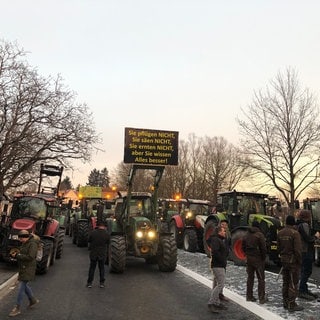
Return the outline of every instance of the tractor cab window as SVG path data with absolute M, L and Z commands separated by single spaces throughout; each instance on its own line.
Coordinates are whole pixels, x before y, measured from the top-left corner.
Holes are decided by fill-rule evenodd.
M 46 211 L 47 207 L 45 201 L 46 200 L 35 198 L 27 197 L 23 197 L 14 201 L 11 215 L 13 219 L 18 219 L 24 217 L 30 217 L 40 219 L 44 219 L 46 216 Z
M 208 215 L 209 213 L 209 209 L 208 205 L 198 204 L 190 204 L 189 211 L 193 211 L 191 212 L 195 215 Z

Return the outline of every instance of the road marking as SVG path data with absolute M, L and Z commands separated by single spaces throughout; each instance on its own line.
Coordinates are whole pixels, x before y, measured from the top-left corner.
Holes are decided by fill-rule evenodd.
M 224 287 L 224 295 L 231 300 L 236 303 L 263 319 L 270 320 L 283 320 L 285 319 L 260 306 L 256 303 L 252 302 L 247 302 L 245 298 L 234 292 Z M 177 265 L 176 270 L 177 270 L 189 276 L 211 289 L 212 287 L 212 281 L 180 265 Z

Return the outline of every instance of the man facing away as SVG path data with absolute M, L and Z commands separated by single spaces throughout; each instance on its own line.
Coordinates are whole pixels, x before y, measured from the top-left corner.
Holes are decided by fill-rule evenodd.
M 315 238 L 319 238 L 319 231 L 313 236 L 311 229 L 311 212 L 308 210 L 301 210 L 298 216 L 297 227 L 299 234 L 300 232 L 302 247 L 302 260 L 301 267 L 299 288 L 299 292 L 298 296 L 303 299 L 312 300 L 318 298 L 316 294 L 310 291 L 307 283 L 312 273 L 314 249 Z
M 107 247 L 110 238 L 105 226 L 102 222 L 97 222 L 97 228 L 90 233 L 88 241 L 89 242 L 90 258 L 90 265 L 88 274 L 87 285 L 88 288 L 91 288 L 97 264 L 98 264 L 99 273 L 100 279 L 100 288 L 104 288 L 105 276 L 105 263 L 106 259 Z
M 242 246 L 244 252 L 245 252 L 247 260 L 247 282 L 246 301 L 256 301 L 256 299 L 253 295 L 254 278 L 256 273 L 258 284 L 258 293 L 259 303 L 263 304 L 267 302 L 267 298 L 265 294 L 265 262 L 267 251 L 265 236 L 261 231 L 259 227 L 259 223 L 257 221 L 253 221 L 252 225 L 249 229 L 246 236 L 243 241 Z
M 277 240 L 278 250 L 280 255 L 282 266 L 282 274 L 283 282 L 282 287 L 283 307 L 290 312 L 300 311 L 304 309 L 303 307 L 296 304 L 296 300 L 298 293 L 298 287 L 300 270 L 301 266 L 302 256 L 302 250 L 300 234 L 296 229 L 295 223 L 295 219 L 292 215 L 288 215 L 286 219 L 286 225 L 283 229 L 278 232 Z
M 213 275 L 213 285 L 210 297 L 208 303 L 209 310 L 215 313 L 220 311 L 218 310 L 224 310 L 228 308 L 222 304 L 219 295 L 223 290 L 225 283 L 225 278 L 227 261 L 228 251 L 225 242 L 226 230 L 220 225 L 216 227 L 215 231 L 211 237 L 210 241 L 211 251 L 211 268 Z

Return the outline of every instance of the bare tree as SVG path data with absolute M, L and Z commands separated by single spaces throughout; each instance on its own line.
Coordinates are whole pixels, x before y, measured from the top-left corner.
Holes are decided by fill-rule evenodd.
M 35 178 L 39 171 L 40 163 L 45 162 L 61 164 L 66 167 L 70 166 L 69 159 L 80 159 L 84 162 L 90 161 L 92 150 L 97 149 L 95 145 L 101 141 L 95 131 L 92 115 L 85 104 L 76 104 L 76 94 L 68 89 L 63 83 L 60 75 L 55 79 L 51 77 L 45 78 L 39 75 L 35 69 L 29 66 L 27 62 L 23 60 L 26 54 L 24 50 L 19 48 L 16 44 L 0 41 L 0 195 L 4 194 L 10 187 L 16 188 L 27 183 Z
M 201 161 L 200 165 L 205 177 L 205 183 L 201 183 L 207 188 L 206 198 L 216 203 L 218 191 L 226 191 L 233 190 L 243 179 L 247 177 L 247 166 L 240 164 L 244 162 L 241 160 L 242 156 L 238 149 L 231 144 L 223 137 L 205 137 L 203 140 L 203 147 L 199 157 Z
M 288 204 L 292 212 L 296 199 L 313 184 L 319 180 L 319 151 L 320 131 L 319 112 L 315 96 L 307 89 L 302 89 L 299 83 L 296 70 L 289 68 L 283 73 L 279 72 L 275 79 L 270 82 L 270 87 L 267 86 L 266 91 L 256 91 L 252 102 L 248 107 L 248 111 L 242 110 L 243 119 L 238 119 L 242 139 L 243 153 L 251 160 L 246 162 L 254 171 L 257 177 L 264 186 L 272 187 L 279 191 Z

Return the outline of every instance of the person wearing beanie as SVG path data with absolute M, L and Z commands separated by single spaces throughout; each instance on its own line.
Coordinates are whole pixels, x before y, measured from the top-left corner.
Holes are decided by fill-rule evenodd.
M 304 299 L 309 300 L 313 300 L 319 297 L 314 293 L 308 289 L 308 285 L 307 283 L 312 273 L 313 261 L 314 247 L 315 239 L 320 237 L 318 232 L 314 235 L 312 234 L 311 225 L 311 212 L 308 210 L 300 210 L 298 217 L 298 227 L 297 227 L 301 237 L 302 247 L 302 263 L 301 268 L 299 288 L 299 292 L 298 297 Z
M 23 299 L 24 294 L 28 296 L 29 302 L 29 308 L 33 307 L 35 304 L 39 303 L 39 300 L 35 298 L 32 290 L 29 284 L 30 281 L 34 280 L 36 271 L 36 257 L 38 249 L 38 244 L 33 235 L 27 230 L 20 230 L 18 234 L 18 238 L 21 243 L 19 250 L 11 253 L 11 257 L 17 259 L 19 270 L 18 278 L 19 282 L 19 287 L 16 306 L 12 310 L 9 314 L 10 318 L 19 315 L 21 312 L 21 307 Z
M 295 222 L 295 218 L 290 214 L 286 219 L 286 225 L 283 229 L 278 232 L 277 241 L 278 250 L 280 257 L 282 265 L 282 281 L 283 279 L 282 289 L 283 307 L 290 312 L 300 311 L 304 309 L 302 306 L 297 305 L 296 300 L 298 293 L 298 287 L 300 272 L 302 257 L 302 248 L 300 234 L 296 229 Z
M 265 262 L 267 253 L 266 240 L 264 235 L 260 229 L 260 225 L 258 221 L 254 220 L 252 223 L 252 227 L 248 229 L 248 231 L 242 242 L 242 249 L 246 255 L 247 267 L 246 265 L 247 274 L 247 278 L 246 301 L 256 301 L 256 299 L 253 295 L 254 278 L 256 273 L 258 284 L 258 293 L 259 303 L 263 304 L 268 301 L 265 292 Z

